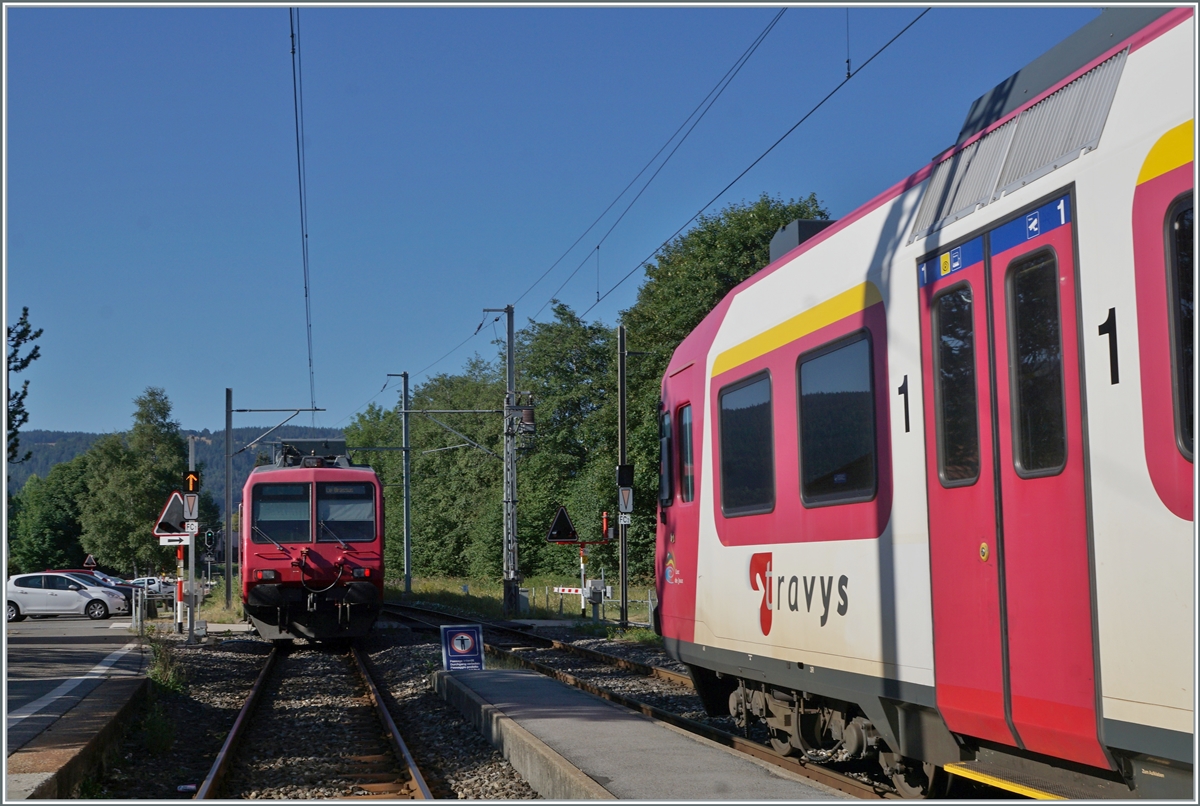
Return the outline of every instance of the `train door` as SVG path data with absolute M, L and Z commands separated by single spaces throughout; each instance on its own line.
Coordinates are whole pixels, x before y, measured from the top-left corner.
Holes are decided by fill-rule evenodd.
M 926 360 L 926 411 L 937 696 L 952 730 L 1095 766 L 1111 766 L 1097 734 L 1097 689 L 1084 463 L 1082 407 L 1071 196 L 1066 193 L 997 226 L 983 236 L 921 264 L 930 281 L 922 287 L 922 321 Z

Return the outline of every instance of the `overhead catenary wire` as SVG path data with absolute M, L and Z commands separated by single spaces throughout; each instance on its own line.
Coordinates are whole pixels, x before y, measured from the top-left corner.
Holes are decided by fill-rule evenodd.
M 294 108 L 300 211 L 301 236 L 307 345 L 310 394 L 310 407 L 316 410 L 311 315 L 310 272 L 308 241 L 306 170 L 304 145 L 303 97 L 300 46 L 300 8 L 289 8 L 289 19 L 291 42 Z M 312 426 L 316 425 L 315 410 L 312 414 Z
M 881 54 L 932 9 L 927 7 L 887 42 L 877 50 L 861 65 L 840 82 L 825 96 L 736 177 L 732 180 L 666 239 L 603 294 L 600 299 L 580 314 L 580 318 L 584 317 L 601 301 L 614 291 L 640 269 L 646 266 L 649 261 L 672 241 L 688 226 L 769 154 L 793 132 L 842 88 L 848 82 Z
M 745 169 L 714 196 L 674 232 L 605 292 L 599 295 L 596 301 L 580 314 L 580 318 L 585 316 L 639 270 L 645 267 L 650 260 L 760 162 L 853 78 L 864 69 L 929 12 L 931 8 L 927 7 L 859 66 L 850 73 Z M 700 110 L 704 108 L 712 96 L 728 84 L 728 80 L 753 52 L 778 21 L 783 11 L 780 11 L 737 61 L 650 160 L 573 244 L 531 285 L 517 298 L 518 302 L 537 286 L 586 236 L 657 159 Z M 454 354 L 478 334 L 484 324 L 485 319 L 472 334 L 428 365 L 413 375 L 419 376 Z M 587 262 L 590 252 L 575 270 L 572 276 Z M 388 388 L 387 384 L 372 399 Z M 343 420 L 353 416 L 354 411 Z M 557 296 L 557 290 L 551 301 Z
M 519 302 L 535 288 L 587 235 L 598 224 L 637 181 L 658 159 L 663 152 L 696 117 L 695 122 L 655 172 L 638 194 L 639 198 L 645 189 L 695 127 L 732 79 L 758 47 L 785 12 L 786 7 L 778 12 L 734 63 L 651 158 L 604 210 L 555 262 L 526 289 L 514 302 Z M 618 223 L 637 198 L 635 198 L 618 219 Z M 586 261 L 586 257 L 572 273 L 572 277 Z M 534 318 L 546 307 L 543 305 Z M 701 118 L 696 118 L 698 112 Z
M 645 171 L 688 123 L 694 117 L 694 121 L 657 168 L 597 243 L 597 250 L 605 241 L 674 155 L 679 148 L 711 108 L 779 21 L 787 9 L 780 10 L 709 93 L 697 108 L 687 118 L 648 164 L 614 200 L 614 204 Z M 531 318 L 536 319 L 578 272 L 587 260 L 586 256 L 575 269 Z M 601 297 L 597 288 L 597 304 Z M 612 207 L 611 203 L 605 213 Z

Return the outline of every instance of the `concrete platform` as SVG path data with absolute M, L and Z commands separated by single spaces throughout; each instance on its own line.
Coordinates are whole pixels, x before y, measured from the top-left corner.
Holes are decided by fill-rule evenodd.
M 4 801 L 27 799 L 62 799 L 71 797 L 79 784 L 104 766 L 108 758 L 118 747 L 121 733 L 145 691 L 147 679 L 140 676 L 115 678 L 104 681 L 97 689 L 56 720 L 36 737 L 7 758 Z
M 444 699 L 455 705 L 512 764 L 541 796 L 548 799 L 723 800 L 757 801 L 846 799 L 850 796 L 737 753 L 708 740 L 687 733 L 531 671 L 502 669 L 465 672 L 434 671 L 431 682 Z

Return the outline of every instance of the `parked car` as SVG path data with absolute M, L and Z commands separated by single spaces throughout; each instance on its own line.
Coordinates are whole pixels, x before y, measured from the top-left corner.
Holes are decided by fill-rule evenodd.
M 132 586 L 145 588 L 148 594 L 153 595 L 163 595 L 170 594 L 171 590 L 170 584 L 156 577 L 143 577 L 131 580 L 129 584 Z
M 6 587 L 6 619 L 10 622 L 20 621 L 29 616 L 86 615 L 92 619 L 107 619 L 110 615 L 128 613 L 129 605 L 124 595 L 116 589 L 90 576 L 50 572 L 15 575 L 8 579 Z
M 79 577 L 84 577 L 89 581 L 97 581 L 102 584 L 117 590 L 124 596 L 126 603 L 132 602 L 133 589 L 131 585 L 113 583 L 116 578 L 98 571 L 85 569 L 47 569 L 46 573 L 57 573 L 70 574 Z

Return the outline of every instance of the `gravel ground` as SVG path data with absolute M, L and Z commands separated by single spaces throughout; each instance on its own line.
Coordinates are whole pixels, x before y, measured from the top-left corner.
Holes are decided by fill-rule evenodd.
M 186 683 L 182 693 L 155 687 L 154 702 L 143 706 L 126 733 L 117 758 L 102 777 L 86 784 L 81 796 L 122 800 L 192 798 L 194 790 L 179 791 L 179 786 L 200 786 L 271 649 L 271 643 L 249 636 L 212 645 L 186 646 L 179 635 L 167 634 L 161 639 L 172 648 L 172 656 L 184 672 Z M 400 630 L 378 630 L 366 644 L 377 679 L 393 697 L 392 715 L 435 795 L 441 798 L 480 799 L 531 799 L 539 797 L 501 755 L 429 688 L 428 671 L 441 665 L 440 646 L 432 640 Z M 254 783 L 246 785 L 245 797 L 320 798 L 344 794 L 335 788 L 325 793 L 306 786 L 298 764 L 316 767 L 320 756 L 279 762 L 260 736 L 255 754 L 240 754 L 255 767 Z M 327 692 L 315 691 L 307 698 L 293 695 L 285 706 L 300 716 L 318 714 L 327 706 Z M 318 721 L 309 725 L 314 746 L 338 748 L 338 740 L 321 731 Z M 296 650 L 306 651 L 301 641 Z
M 393 629 L 388 640 L 373 639 L 368 651 L 377 680 L 386 687 L 395 704 L 391 711 L 400 731 L 432 788 L 440 785 L 451 792 L 450 797 L 474 799 L 531 799 L 539 797 L 513 768 L 482 736 L 473 726 L 465 722 L 456 708 L 447 704 L 430 688 L 429 674 L 441 666 L 441 645 L 429 637 Z
M 192 798 L 192 791 L 178 792 L 180 786 L 197 786 L 203 781 L 260 670 L 271 645 L 256 639 L 226 641 L 218 644 L 189 647 L 181 643 L 184 636 L 166 635 L 163 640 L 172 648 L 172 656 L 184 671 L 186 686 L 182 693 L 151 685 L 152 697 L 140 710 L 124 738 L 116 761 L 110 764 L 104 777 L 85 785 L 83 795 L 87 797 L 124 799 L 149 799 Z

